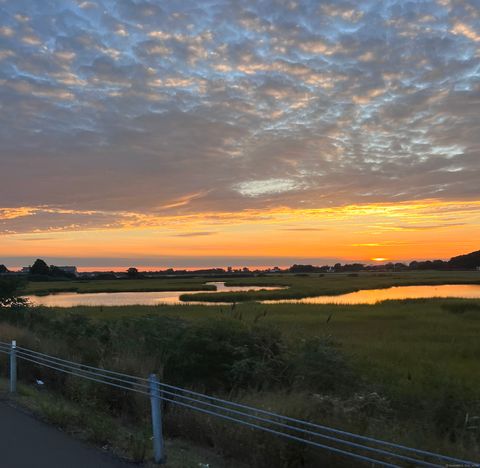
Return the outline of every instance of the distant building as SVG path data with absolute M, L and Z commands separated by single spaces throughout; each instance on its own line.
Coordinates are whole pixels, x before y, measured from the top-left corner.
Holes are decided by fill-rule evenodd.
M 478 271 L 480 271 L 480 266 L 477 266 L 476 269 Z
M 77 277 L 78 275 L 77 267 L 75 266 L 59 266 L 55 268 L 57 268 L 65 273 L 73 275 Z M 22 267 L 20 271 L 18 273 L 20 274 L 27 275 L 30 273 L 31 267 L 29 266 L 27 267 Z
M 58 268 L 66 273 L 76 275 L 74 276 L 78 276 L 77 266 L 59 266 L 56 268 Z
M 83 278 L 95 278 L 97 274 L 94 272 L 80 272 L 82 273 L 78 273 L 78 277 Z

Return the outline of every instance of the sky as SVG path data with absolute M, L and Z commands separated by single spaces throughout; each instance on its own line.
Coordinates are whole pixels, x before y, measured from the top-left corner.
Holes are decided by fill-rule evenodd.
M 0 0 L 0 262 L 20 267 L 40 256 L 52 262 L 94 266 L 174 266 L 285 265 L 302 262 L 329 263 L 340 261 L 374 262 L 378 258 L 396 261 L 449 257 L 480 249 L 480 0 L 232 1 L 209 0 L 162 2 L 139 0 Z

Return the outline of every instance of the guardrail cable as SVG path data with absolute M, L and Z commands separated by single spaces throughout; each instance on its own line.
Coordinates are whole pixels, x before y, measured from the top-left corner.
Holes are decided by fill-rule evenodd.
M 149 392 L 143 391 L 132 387 L 128 387 L 121 385 L 105 380 L 99 379 L 80 373 L 70 371 L 60 367 L 55 366 L 41 362 L 19 355 L 18 357 L 23 360 L 25 360 L 35 364 L 43 366 L 62 372 L 79 377 L 87 379 L 93 381 L 109 385 L 126 390 L 132 391 L 146 395 L 150 395 Z
M 427 451 L 413 448 L 391 442 L 384 441 L 370 437 L 364 436 L 341 430 L 282 415 L 265 410 L 234 402 L 203 394 L 191 390 L 185 389 L 167 384 L 159 383 L 161 391 L 166 392 L 163 388 L 168 388 L 197 396 L 224 404 L 279 418 L 288 421 L 328 432 L 380 445 L 406 451 L 420 455 L 429 457 L 433 457 L 444 461 L 457 463 L 461 460 Z M 467 461 L 461 461 L 465 464 L 472 463 Z
M 70 361 L 62 360 L 62 361 L 71 363 L 61 363 L 56 359 L 52 359 L 42 356 L 36 356 L 22 348 L 16 348 L 18 357 L 27 357 L 31 359 L 52 364 L 62 368 L 66 368 L 72 370 L 79 371 L 83 374 L 92 375 L 99 375 L 104 378 L 112 381 L 134 385 L 148 390 L 150 386 L 134 381 L 137 380 L 135 376 L 129 376 L 130 380 L 122 378 L 107 375 L 103 373 L 103 369 L 97 368 L 96 371 L 90 369 L 95 369 L 93 367 L 71 362 Z M 88 367 L 88 369 L 83 369 L 83 367 Z

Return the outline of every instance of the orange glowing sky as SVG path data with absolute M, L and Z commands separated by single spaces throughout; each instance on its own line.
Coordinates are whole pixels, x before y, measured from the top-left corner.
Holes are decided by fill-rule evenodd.
M 479 116 L 480 14 L 471 1 L 426 0 L 421 2 L 364 0 L 207 2 L 110 2 L 105 0 L 48 2 L 0 2 L 0 264 L 26 266 L 39 256 L 55 264 L 73 263 L 83 267 L 274 265 L 310 263 L 406 261 L 414 259 L 442 259 L 480 249 L 480 125 Z
M 0 257 L 9 257 L 11 252 L 21 252 L 22 257 L 72 258 L 88 266 L 110 265 L 113 258 L 130 258 L 138 264 L 164 266 L 198 266 L 221 265 L 235 264 L 256 265 L 285 265 L 298 259 L 331 263 L 335 261 L 360 261 L 369 263 L 430 258 L 446 258 L 477 249 L 480 224 L 480 202 L 443 202 L 429 200 L 413 203 L 358 205 L 324 209 L 310 209 L 306 210 L 280 209 L 234 213 L 205 213 L 193 215 L 168 217 L 140 216 L 137 220 L 130 212 L 122 227 L 82 230 L 74 227 L 57 231 L 3 235 L 0 247 Z M 96 258 L 93 265 L 89 265 L 89 258 Z M 174 257 L 185 258 L 179 264 Z

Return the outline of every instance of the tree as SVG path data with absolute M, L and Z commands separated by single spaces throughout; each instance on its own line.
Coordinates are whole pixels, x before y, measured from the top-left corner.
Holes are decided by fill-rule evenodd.
M 138 269 L 134 267 L 129 267 L 127 271 L 127 276 L 130 278 L 135 278 L 139 276 L 139 274 Z
M 4 274 L 9 272 L 8 268 L 5 265 L 1 264 L 0 265 L 0 274 Z
M 480 250 L 465 255 L 461 255 L 456 257 L 451 258 L 448 264 L 451 268 L 460 269 L 474 269 L 480 267 Z
M 432 263 L 432 268 L 435 270 L 440 270 L 445 269 L 448 265 L 448 263 L 443 261 L 444 260 L 434 260 Z
M 69 278 L 73 279 L 76 277 L 73 273 L 69 273 L 58 267 L 54 265 L 50 265 L 49 270 L 49 275 L 54 277 L 65 278 Z
M 307 264 L 309 265 L 299 264 L 295 264 L 289 268 L 289 271 L 293 273 L 312 273 L 317 271 L 317 267 Z
M 50 273 L 50 269 L 45 261 L 41 259 L 37 259 L 34 263 L 30 268 L 30 274 L 33 275 L 49 275 Z

